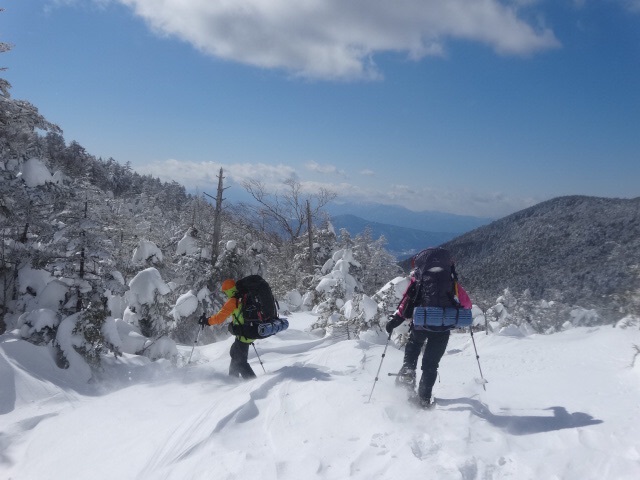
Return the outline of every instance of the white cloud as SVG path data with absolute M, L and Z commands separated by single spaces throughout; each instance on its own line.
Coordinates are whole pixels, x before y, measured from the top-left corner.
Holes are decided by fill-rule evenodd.
M 490 217 L 499 217 L 533 205 L 545 199 L 525 197 L 511 197 L 499 192 L 482 192 L 471 189 L 451 188 L 443 189 L 405 184 L 393 184 L 383 190 L 368 184 L 370 176 L 357 175 L 341 183 L 313 181 L 302 179 L 295 168 L 284 164 L 274 165 L 245 163 L 231 164 L 222 164 L 214 162 L 192 162 L 171 159 L 134 167 L 138 173 L 151 175 L 167 182 L 175 181 L 185 186 L 188 190 L 199 189 L 213 191 L 217 186 L 217 175 L 222 167 L 226 186 L 232 185 L 243 191 L 240 185 L 246 180 L 259 179 L 270 192 L 282 189 L 284 180 L 292 177 L 300 181 L 302 192 L 316 192 L 321 188 L 336 192 L 341 200 L 347 200 L 400 205 L 415 211 L 430 210 L 467 215 Z
M 340 170 L 334 165 L 321 165 L 314 161 L 309 161 L 311 162 L 307 162 L 306 167 L 309 170 L 317 173 L 328 174 L 342 175 L 344 172 Z
M 627 10 L 632 13 L 640 13 L 640 0 L 607 0 L 608 2 L 620 5 L 622 8 Z M 596 1 L 600 2 L 603 0 L 573 0 L 574 5 L 578 8 L 583 8 L 588 2 L 595 3 Z
M 280 164 L 276 165 L 242 163 L 238 164 L 224 164 L 213 162 L 196 162 L 167 159 L 167 160 L 152 162 L 142 166 L 136 166 L 135 170 L 141 174 L 149 174 L 159 178 L 163 181 L 175 181 L 190 189 L 196 188 L 213 189 L 217 187 L 219 171 L 222 167 L 225 179 L 237 184 L 252 179 L 260 179 L 267 187 L 276 186 L 281 186 L 284 180 L 292 177 L 297 178 L 297 171 L 292 167 Z
M 558 46 L 558 41 L 549 28 L 535 28 L 519 17 L 517 4 L 505 5 L 498 0 L 215 0 L 116 0 L 128 6 L 159 34 L 178 37 L 210 55 L 259 67 L 281 69 L 303 77 L 325 79 L 349 79 L 376 78 L 380 76 L 374 61 L 374 55 L 384 52 L 399 52 L 417 60 L 429 55 L 442 55 L 447 40 L 459 39 L 482 43 L 503 54 L 522 55 Z
M 634 13 L 640 13 L 640 0 L 622 0 L 622 3 L 625 8 Z
M 364 201 L 376 203 L 400 205 L 414 211 L 423 211 L 427 210 L 475 216 L 497 218 L 531 206 L 547 199 L 528 197 L 512 197 L 500 192 L 481 192 L 476 190 L 455 188 L 442 189 L 423 186 L 419 187 L 395 184 L 384 190 L 357 187 L 350 185 L 345 185 L 337 191 L 343 200 L 352 199 L 356 201 Z
M 375 176 L 376 174 L 373 170 L 369 169 L 365 169 L 359 172 L 359 174 L 363 176 Z

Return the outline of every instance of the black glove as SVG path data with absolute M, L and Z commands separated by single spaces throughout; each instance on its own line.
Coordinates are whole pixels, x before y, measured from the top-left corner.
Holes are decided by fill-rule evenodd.
M 404 318 L 403 318 L 396 314 L 388 316 L 390 317 L 385 327 L 385 331 L 386 330 L 388 334 L 391 334 L 393 330 L 394 329 L 404 322 Z
M 204 327 L 205 326 L 209 326 L 208 319 L 208 317 L 203 313 L 198 322 L 198 324 Z

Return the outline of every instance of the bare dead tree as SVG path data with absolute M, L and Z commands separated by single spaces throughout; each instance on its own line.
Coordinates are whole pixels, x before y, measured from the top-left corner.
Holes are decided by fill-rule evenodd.
M 215 206 L 213 227 L 212 240 L 211 263 L 214 267 L 219 255 L 219 243 L 221 236 L 222 205 L 224 200 L 223 193 L 228 187 L 223 187 L 224 183 L 223 168 L 221 167 L 219 172 L 218 179 L 217 193 L 215 199 Z M 213 197 L 205 193 L 205 194 L 211 198 Z
M 312 220 L 310 204 L 308 199 L 306 203 L 307 211 L 307 224 L 308 222 L 307 229 L 308 233 L 309 253 L 309 272 L 313 274 L 314 266 L 314 262 L 313 239 L 313 233 Z
M 284 181 L 285 189 L 281 192 L 269 192 L 263 183 L 258 180 L 250 180 L 243 183 L 243 187 L 253 198 L 257 202 L 257 206 L 248 206 L 259 217 L 265 218 L 280 229 L 290 243 L 294 243 L 303 231 L 318 215 L 325 205 L 335 198 L 336 194 L 324 188 L 315 193 L 303 193 L 301 183 L 295 179 L 291 178 Z

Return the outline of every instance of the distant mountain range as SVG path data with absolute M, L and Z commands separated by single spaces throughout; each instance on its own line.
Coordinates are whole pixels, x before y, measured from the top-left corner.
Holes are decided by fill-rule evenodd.
M 424 211 L 416 212 L 400 206 L 371 203 L 341 203 L 333 202 L 326 206 L 326 210 L 331 216 L 346 215 L 352 215 L 373 222 L 430 232 L 439 232 L 464 233 L 489 223 L 495 219 L 452 214 L 434 211 Z
M 332 223 L 337 232 L 341 229 L 346 229 L 353 236 L 363 232 L 368 227 L 371 229 L 372 237 L 377 240 L 380 236 L 384 236 L 387 242 L 386 249 L 399 259 L 408 257 L 427 247 L 439 245 L 458 236 L 458 233 L 435 232 L 431 232 L 386 224 L 366 220 L 354 215 L 338 215 L 330 218 Z
M 370 228 L 374 239 L 384 236 L 387 241 L 387 250 L 400 259 L 410 256 L 427 247 L 439 245 L 464 233 L 491 222 L 491 219 L 430 211 L 416 212 L 397 206 L 377 204 L 360 204 L 356 203 L 344 204 L 332 203 L 325 208 L 330 214 L 332 223 L 337 230 L 344 228 L 353 236 L 363 232 L 366 227 Z

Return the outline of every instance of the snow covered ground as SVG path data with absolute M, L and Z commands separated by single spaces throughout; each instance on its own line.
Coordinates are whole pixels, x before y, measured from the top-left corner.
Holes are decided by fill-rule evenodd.
M 453 334 L 434 390 L 439 402 L 434 411 L 422 411 L 408 405 L 405 394 L 387 374 L 399 370 L 403 352 L 390 344 L 371 398 L 368 403 L 387 337 L 383 336 L 337 342 L 312 336 L 307 330 L 314 318 L 306 313 L 291 314 L 289 331 L 256 343 L 266 374 L 251 348 L 250 361 L 259 378 L 246 382 L 227 377 L 230 340 L 196 348 L 191 365 L 174 366 L 169 362 L 130 356 L 108 362 L 99 382 L 84 384 L 73 378 L 73 371 L 57 370 L 47 349 L 30 345 L 11 332 L 0 337 L 0 480 L 171 479 L 283 479 L 519 479 L 640 479 L 640 357 L 634 361 L 635 345 L 640 345 L 639 328 L 578 328 L 547 336 L 516 337 L 475 334 L 483 375 L 489 381 L 484 392 L 470 334 Z M 192 346 L 183 346 L 179 350 L 187 359 Z

